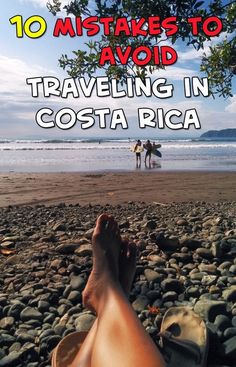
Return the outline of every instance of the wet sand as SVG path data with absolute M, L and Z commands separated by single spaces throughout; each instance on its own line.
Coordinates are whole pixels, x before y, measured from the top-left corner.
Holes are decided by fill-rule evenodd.
M 212 202 L 221 201 L 232 201 L 236 200 L 236 173 L 214 172 L 165 172 L 161 173 L 147 172 L 128 172 L 117 173 L 111 172 L 109 173 L 86 174 L 76 173 L 18 173 L 0 174 L 0 206 L 3 207 L 10 205 L 27 205 L 42 204 L 49 205 L 63 202 L 67 204 L 104 204 L 108 203 L 114 205 L 120 204 L 129 201 L 137 201 L 165 203 L 175 202 L 200 201 Z

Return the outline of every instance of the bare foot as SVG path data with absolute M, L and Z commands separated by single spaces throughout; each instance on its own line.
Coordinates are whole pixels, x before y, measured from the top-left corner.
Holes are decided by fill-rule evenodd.
M 119 261 L 119 280 L 122 288 L 127 297 L 129 297 L 129 295 L 135 274 L 136 266 L 137 246 L 133 243 L 129 243 L 128 240 L 124 240 L 121 244 L 121 249 Z
M 92 239 L 93 255 L 93 268 L 88 280 L 86 287 L 83 293 L 83 302 L 85 306 L 95 312 L 97 312 L 98 306 L 100 301 L 108 288 L 115 285 L 119 287 L 119 258 L 121 247 L 121 238 L 117 222 L 115 221 L 113 217 L 103 213 L 97 220 Z

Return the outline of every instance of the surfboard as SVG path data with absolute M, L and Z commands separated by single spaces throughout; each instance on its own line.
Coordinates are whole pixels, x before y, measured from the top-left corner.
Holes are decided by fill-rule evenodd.
M 162 145 L 160 144 L 153 144 L 153 149 L 158 149 L 162 147 Z
M 151 154 L 155 155 L 156 156 L 161 158 L 162 157 L 162 153 L 158 150 L 156 149 L 161 147 L 161 144 L 154 144 L 152 149 Z M 147 149 L 145 144 L 142 146 L 146 149 Z
M 153 150 L 152 153 L 153 155 L 157 155 L 156 156 L 161 158 L 162 157 L 162 153 L 161 152 L 157 150 Z
M 160 144 L 153 144 L 152 147 L 153 145 L 153 150 L 156 150 L 162 147 L 162 145 Z M 146 146 L 146 144 L 145 144 L 142 146 L 146 149 L 147 149 Z
M 144 148 L 141 146 L 137 146 L 135 150 L 135 147 L 137 145 L 135 145 L 131 147 L 130 146 L 130 151 L 134 153 L 140 153 L 144 151 Z

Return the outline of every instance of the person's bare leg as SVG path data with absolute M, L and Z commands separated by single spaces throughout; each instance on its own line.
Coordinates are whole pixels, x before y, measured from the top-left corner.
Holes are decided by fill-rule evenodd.
M 119 280 L 122 288 L 127 297 L 129 297 L 129 295 L 135 273 L 136 265 L 136 247 L 134 244 L 130 243 L 126 240 L 121 242 L 121 249 L 119 257 Z M 97 319 L 96 319 L 85 340 L 81 347 L 79 352 L 76 357 L 71 367 L 90 367 L 91 363 L 91 357 L 96 335 L 97 329 Z
M 157 348 L 148 334 L 147 334 L 128 301 L 119 283 L 118 264 L 120 248 L 120 243 L 117 223 L 110 217 L 103 215 L 98 219 L 93 238 L 94 264 L 93 268 L 83 295 L 83 301 L 86 306 L 96 312 L 97 316 L 97 327 L 91 359 L 91 367 L 133 367 L 131 366 L 140 367 L 146 366 L 151 367 L 161 367 L 165 366 L 163 359 Z

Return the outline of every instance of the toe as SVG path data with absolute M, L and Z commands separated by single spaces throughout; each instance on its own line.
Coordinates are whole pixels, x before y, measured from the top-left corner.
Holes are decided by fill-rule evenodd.
M 96 224 L 95 231 L 98 230 L 96 231 L 101 231 L 105 229 L 108 221 L 109 220 L 109 216 L 106 214 L 104 213 L 100 215 L 97 219 Z

